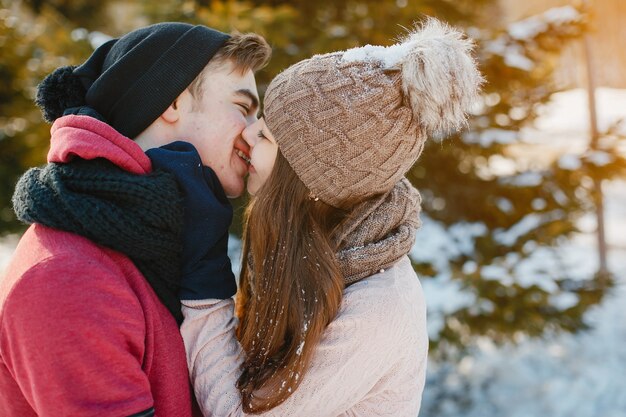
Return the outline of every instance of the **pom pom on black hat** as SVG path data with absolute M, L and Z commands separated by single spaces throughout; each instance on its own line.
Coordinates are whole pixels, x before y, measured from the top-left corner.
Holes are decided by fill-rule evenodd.
M 80 79 L 73 72 L 76 67 L 72 66 L 66 66 L 58 68 L 50 74 L 38 85 L 35 103 L 41 110 L 44 118 L 47 122 L 51 123 L 63 115 L 65 110 L 69 108 L 81 106 L 85 104 L 85 99 L 86 91 Z

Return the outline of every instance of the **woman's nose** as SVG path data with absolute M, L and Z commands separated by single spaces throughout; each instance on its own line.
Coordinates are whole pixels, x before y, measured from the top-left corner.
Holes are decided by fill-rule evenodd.
M 251 148 L 255 145 L 257 138 L 257 136 L 253 133 L 258 129 L 256 126 L 258 122 L 258 121 L 249 125 L 243 130 L 242 135 L 242 136 L 244 140 Z

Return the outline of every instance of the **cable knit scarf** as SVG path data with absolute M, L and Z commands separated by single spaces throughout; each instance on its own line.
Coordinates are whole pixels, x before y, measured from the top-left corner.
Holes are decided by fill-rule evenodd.
M 419 215 L 421 198 L 418 192 L 407 179 L 403 177 L 390 192 L 376 199 L 367 200 L 353 210 L 352 214 L 341 226 L 336 238 L 339 243 L 337 256 L 346 286 L 389 267 L 409 252 L 414 242 L 416 230 L 420 227 Z
M 156 171 L 146 175 L 138 175 L 127 172 L 109 161 L 102 158 L 87 161 L 77 158 L 66 164 L 50 163 L 44 167 L 30 169 L 19 179 L 13 199 L 14 209 L 18 218 L 25 223 L 35 223 L 75 233 L 128 256 L 145 277 L 163 303 L 180 323 L 182 318 L 178 295 L 181 266 L 183 212 L 177 184 L 173 175 L 160 171 Z

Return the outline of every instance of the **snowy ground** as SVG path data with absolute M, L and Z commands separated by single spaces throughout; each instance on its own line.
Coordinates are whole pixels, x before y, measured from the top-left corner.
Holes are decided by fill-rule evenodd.
M 626 309 L 622 308 L 626 296 L 626 180 L 606 184 L 606 197 L 607 238 L 610 250 L 609 265 L 618 280 L 614 292 L 599 306 L 590 311 L 586 319 L 593 329 L 576 335 L 562 334 L 539 340 L 524 341 L 517 345 L 497 348 L 488 340 L 479 341 L 461 361 L 446 363 L 430 363 L 421 415 L 443 417 L 626 417 Z M 537 124 L 538 130 L 528 130 L 529 141 L 541 146 L 547 142 L 554 151 L 583 149 L 586 133 L 584 106 L 585 96 L 583 90 L 572 90 L 555 96 L 554 104 L 545 109 L 545 115 Z M 589 216 L 580 223 L 585 232 L 560 250 L 568 266 L 587 276 L 597 268 L 594 235 L 594 218 Z M 598 93 L 600 124 L 604 128 L 617 119 L 626 116 L 626 90 L 601 89 Z M 457 302 L 468 302 L 463 297 L 446 286 L 428 284 L 424 286 L 430 311 L 436 312 L 438 300 L 445 300 L 449 304 L 451 299 L 457 297 Z M 0 272 L 4 269 L 16 243 L 16 237 L 0 238 Z M 419 235 L 434 242 L 438 235 L 433 225 L 426 224 Z M 233 240 L 229 248 L 235 269 L 238 269 L 238 244 Z M 432 315 L 432 325 L 437 326 L 436 316 Z
M 497 348 L 488 340 L 479 341 L 465 358 L 455 363 L 430 363 L 427 384 L 424 395 L 421 415 L 444 417 L 494 417 L 498 416 L 517 417 L 626 417 L 626 310 L 623 306 L 626 299 L 626 229 L 623 224 L 626 219 L 626 181 L 612 183 L 607 188 L 607 217 L 610 247 L 609 266 L 618 279 L 615 289 L 602 304 L 588 313 L 587 320 L 593 329 L 576 335 L 564 334 Z M 565 250 L 567 258 L 578 260 L 582 269 L 593 270 L 597 266 L 594 235 L 586 234 L 574 240 Z M 426 297 L 440 298 L 437 288 L 425 286 Z

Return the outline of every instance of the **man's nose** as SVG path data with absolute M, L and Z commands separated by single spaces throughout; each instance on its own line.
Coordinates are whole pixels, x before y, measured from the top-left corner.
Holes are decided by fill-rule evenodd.
M 250 126 L 258 121 L 258 118 L 256 114 L 252 114 L 246 117 L 247 125 L 248 126 Z

